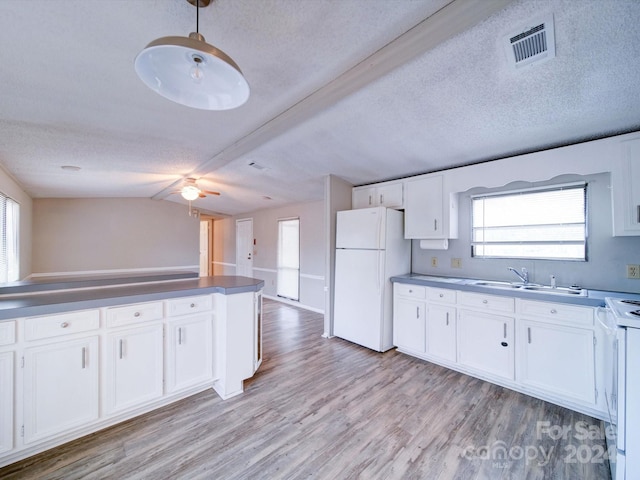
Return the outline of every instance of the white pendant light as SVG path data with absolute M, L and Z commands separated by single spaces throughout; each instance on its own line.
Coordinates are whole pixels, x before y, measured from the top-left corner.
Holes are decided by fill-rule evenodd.
M 190 33 L 189 37 L 170 36 L 160 38 L 151 42 L 138 55 L 135 60 L 135 71 L 147 86 L 169 100 L 189 107 L 208 110 L 226 110 L 238 107 L 247 101 L 250 91 L 248 84 L 237 64 L 224 52 L 205 42 L 204 38 L 199 32 L 199 8 L 209 4 L 202 0 L 195 0 L 189 3 L 196 4 L 196 32 Z

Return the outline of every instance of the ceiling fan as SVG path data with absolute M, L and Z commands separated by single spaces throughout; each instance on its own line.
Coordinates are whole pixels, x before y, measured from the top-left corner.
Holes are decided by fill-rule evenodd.
M 208 195 L 214 195 L 219 196 L 221 192 L 214 191 L 204 190 L 198 187 L 197 183 L 195 178 L 186 178 L 183 185 L 180 190 L 172 193 L 180 193 L 183 198 L 189 201 L 197 200 L 195 199 L 200 198 L 204 198 Z

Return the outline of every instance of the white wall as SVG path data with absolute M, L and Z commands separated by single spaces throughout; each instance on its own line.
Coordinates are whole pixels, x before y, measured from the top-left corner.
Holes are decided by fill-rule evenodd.
M 27 277 L 32 271 L 31 253 L 32 247 L 32 214 L 33 208 L 32 199 L 12 177 L 0 167 L 0 191 L 20 204 L 19 248 L 20 266 L 20 279 Z
M 325 289 L 326 295 L 325 300 L 324 323 L 324 336 L 329 337 L 333 335 L 333 316 L 335 292 L 334 287 L 335 261 L 336 215 L 337 211 L 352 209 L 352 184 L 332 175 L 325 176 L 325 233 L 326 243 L 325 247 L 326 251 L 325 258 Z
M 276 285 L 278 233 L 278 219 L 289 218 L 300 218 L 300 305 L 318 311 L 324 311 L 324 273 L 325 263 L 324 204 L 320 201 L 262 210 L 214 221 L 214 275 L 235 275 L 235 227 L 235 220 L 253 218 L 253 234 L 255 241 L 253 260 L 253 277 L 265 280 L 264 294 L 273 297 L 277 296 Z
M 183 205 L 167 201 L 159 201 L 142 198 L 88 198 L 84 199 L 34 199 L 33 204 L 33 227 L 32 270 L 34 274 L 97 272 L 115 270 L 160 269 L 181 269 L 198 270 L 199 256 L 199 221 L 197 217 L 189 217 L 187 208 Z

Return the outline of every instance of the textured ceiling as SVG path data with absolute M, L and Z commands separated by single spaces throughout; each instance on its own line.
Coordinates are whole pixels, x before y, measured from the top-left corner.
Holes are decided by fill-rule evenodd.
M 173 191 L 183 178 L 194 175 L 202 188 L 221 191 L 221 196 L 196 200 L 198 208 L 227 215 L 322 198 L 324 176 L 331 173 L 357 185 L 436 170 L 640 129 L 640 28 L 639 0 L 454 0 L 218 0 L 200 12 L 200 31 L 208 42 L 225 51 L 239 64 L 251 86 L 251 98 L 242 108 L 223 112 L 200 111 L 175 104 L 150 91 L 135 75 L 132 60 L 147 43 L 161 36 L 186 35 L 195 29 L 195 8 L 183 0 L 102 1 L 98 0 L 0 0 L 0 164 L 35 198 L 62 197 L 142 197 L 182 201 Z M 556 58 L 516 70 L 507 63 L 503 37 L 551 14 L 555 21 Z M 77 165 L 81 171 L 62 170 L 62 165 Z M 268 168 L 260 171 L 248 165 L 251 161 Z

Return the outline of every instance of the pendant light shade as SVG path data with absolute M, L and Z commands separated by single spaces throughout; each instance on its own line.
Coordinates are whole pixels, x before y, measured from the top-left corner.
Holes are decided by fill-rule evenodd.
M 226 110 L 238 107 L 245 103 L 248 99 L 250 91 L 249 86 L 239 67 L 227 54 L 207 43 L 202 35 L 195 31 L 187 37 L 172 36 L 160 38 L 151 42 L 135 58 L 135 71 L 147 86 L 169 100 L 189 107 L 207 110 Z

